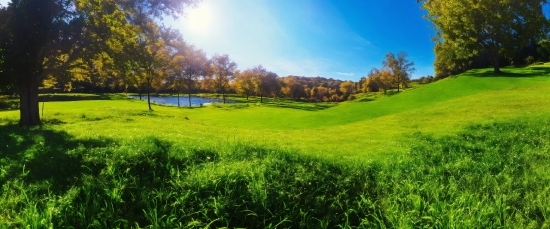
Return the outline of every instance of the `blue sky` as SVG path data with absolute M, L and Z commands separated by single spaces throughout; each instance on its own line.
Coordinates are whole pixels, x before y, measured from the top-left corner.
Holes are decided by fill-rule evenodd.
M 429 75 L 433 75 L 433 43 L 429 38 L 434 34 L 431 24 L 422 18 L 423 12 L 414 0 L 253 0 L 204 0 L 195 8 L 185 10 L 187 16 L 174 20 L 167 17 L 165 24 L 181 31 L 186 41 L 204 50 L 209 56 L 215 53 L 228 54 L 238 65 L 241 70 L 260 64 L 281 76 L 294 75 L 314 77 L 318 76 L 356 81 L 367 74 L 373 66 L 379 68 L 386 53 L 404 51 L 409 54 L 409 59 L 415 62 L 416 71 L 413 78 Z M 8 0 L 0 0 L 0 4 L 5 5 Z
M 379 68 L 386 53 L 404 51 L 409 54 L 409 59 L 415 62 L 416 71 L 412 78 L 433 74 L 433 43 L 430 38 L 434 34 L 431 24 L 422 18 L 423 12 L 414 0 L 364 0 L 360 1 L 338 0 L 203 0 L 197 8 L 186 10 L 187 16 L 166 23 L 180 30 L 187 41 L 206 51 L 208 55 L 216 53 L 227 53 L 242 69 L 261 64 L 267 69 L 283 76 L 292 75 L 329 77 L 347 80 L 357 80 L 366 75 L 373 66 Z

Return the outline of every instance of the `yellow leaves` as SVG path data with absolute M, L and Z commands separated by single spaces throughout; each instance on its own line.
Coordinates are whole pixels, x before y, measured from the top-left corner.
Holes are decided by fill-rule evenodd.
M 51 77 L 46 78 L 43 82 L 43 86 L 46 88 L 52 88 L 57 84 L 57 80 L 55 78 L 50 76 Z
M 242 72 L 238 71 L 236 71 L 234 75 L 236 79 L 234 83 L 234 87 L 237 92 L 237 93 L 247 95 L 251 94 L 252 91 L 254 86 L 252 80 L 252 73 L 250 69 L 247 69 Z
M 72 82 L 67 82 L 64 86 L 64 91 L 68 91 L 69 93 L 72 89 Z
M 373 68 L 369 74 L 367 79 L 362 87 L 366 88 L 368 92 L 374 92 L 382 90 L 385 92 L 389 89 L 395 84 L 395 80 L 394 77 L 389 70 L 385 69 L 377 70 L 379 69 Z
M 348 95 L 353 93 L 353 90 L 354 86 L 353 82 L 347 81 L 346 81 L 340 84 L 340 91 L 343 93 Z
M 172 60 L 173 62 L 180 63 L 184 62 L 186 59 L 183 55 L 177 55 L 173 57 Z

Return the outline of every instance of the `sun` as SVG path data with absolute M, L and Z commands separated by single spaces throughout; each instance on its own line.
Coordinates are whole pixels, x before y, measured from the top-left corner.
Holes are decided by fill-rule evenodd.
M 186 18 L 182 19 L 189 25 L 191 29 L 196 30 L 205 30 L 210 24 L 212 20 L 212 13 L 210 8 L 206 5 L 202 5 L 198 7 L 190 10 Z

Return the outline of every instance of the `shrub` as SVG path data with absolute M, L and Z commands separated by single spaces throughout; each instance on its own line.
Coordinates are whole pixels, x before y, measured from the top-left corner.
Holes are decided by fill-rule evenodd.
M 0 109 L 9 109 L 10 107 L 10 105 L 8 101 L 5 97 L 0 97 Z
M 535 58 L 533 56 L 529 56 L 527 57 L 526 57 L 525 61 L 527 65 L 530 65 L 534 63 L 535 62 Z

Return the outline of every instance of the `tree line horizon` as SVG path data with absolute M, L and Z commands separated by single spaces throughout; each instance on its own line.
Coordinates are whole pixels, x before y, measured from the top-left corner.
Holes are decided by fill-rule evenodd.
M 41 124 L 38 109 L 38 99 L 39 87 L 52 88 L 61 88 L 66 91 L 86 86 L 91 89 L 134 90 L 141 95 L 159 91 L 191 94 L 199 90 L 221 94 L 224 101 L 226 93 L 237 93 L 247 97 L 251 95 L 259 96 L 262 103 L 264 97 L 283 97 L 316 101 L 340 101 L 352 99 L 354 93 L 381 91 L 385 93 L 394 87 L 399 91 L 411 81 L 410 76 L 415 71 L 414 62 L 407 60 L 407 52 L 387 53 L 380 69 L 374 68 L 358 82 L 291 76 L 281 77 L 259 65 L 239 71 L 235 62 L 230 59 L 228 54 L 215 54 L 208 58 L 203 50 L 187 43 L 179 31 L 167 28 L 157 22 L 166 17 L 179 17 L 186 8 L 196 6 L 201 0 L 12 0 L 7 6 L 0 9 L 0 92 L 14 92 L 20 96 L 20 125 L 32 126 Z M 426 19 L 434 24 L 437 34 L 434 38 L 436 59 L 434 66 L 436 75 L 423 77 L 417 81 L 426 83 L 459 73 L 471 68 L 492 66 L 496 74 L 500 73 L 501 59 L 507 59 L 510 64 L 518 64 L 543 59 L 545 54 L 550 58 L 549 43 L 545 37 L 548 32 L 548 21 L 542 12 L 542 5 L 546 4 L 547 0 L 508 1 L 490 0 L 486 1 L 468 0 L 417 0 L 427 12 Z M 150 99 L 148 105 L 151 111 Z
M 178 77 L 173 74 L 166 77 L 159 76 L 150 81 L 146 81 L 134 75 L 130 79 L 130 83 L 124 82 L 123 79 L 114 77 L 94 78 L 90 81 L 65 81 L 59 78 L 52 78 L 46 79 L 40 89 L 40 93 L 59 93 L 70 92 L 93 93 L 136 93 L 141 98 L 150 88 L 152 93 L 161 94 L 178 94 L 216 93 L 220 94 L 227 93 L 237 94 L 245 97 L 254 96 L 260 97 L 260 103 L 264 97 L 287 98 L 297 100 L 320 102 L 338 102 L 350 99 L 351 95 L 363 92 L 376 92 L 384 90 L 384 93 L 391 88 L 406 88 L 410 82 L 428 83 L 433 81 L 433 77 L 429 76 L 411 80 L 410 73 L 414 71 L 413 63 L 409 61 L 409 70 L 403 71 L 400 78 L 394 77 L 387 66 L 394 65 L 400 69 L 406 60 L 406 52 L 399 53 L 401 60 L 395 58 L 392 53 L 387 54 L 391 61 L 402 61 L 394 63 L 388 63 L 381 69 L 382 78 L 379 71 L 376 67 L 366 76 L 362 77 L 359 81 L 343 80 L 318 76 L 312 77 L 290 75 L 281 77 L 259 65 L 243 70 L 236 69 L 228 72 L 227 78 L 217 77 L 213 72 L 207 73 L 209 68 L 216 69 L 211 60 L 200 58 L 205 61 L 194 66 L 183 64 L 184 67 L 193 68 L 198 73 L 193 77 Z M 215 54 L 212 58 L 228 58 L 228 56 Z M 8 95 L 17 92 L 6 91 Z M 184 58 L 177 56 L 173 59 Z M 199 48 L 199 53 L 203 53 Z

